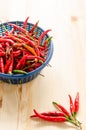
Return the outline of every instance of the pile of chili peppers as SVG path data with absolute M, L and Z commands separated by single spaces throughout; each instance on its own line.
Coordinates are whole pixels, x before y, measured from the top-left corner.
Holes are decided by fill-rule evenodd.
M 45 62 L 47 55 L 48 51 L 48 47 L 51 39 L 52 37 L 45 38 L 45 40 L 43 40 L 47 33 L 52 30 L 49 29 L 45 31 L 39 36 L 37 36 L 38 32 L 36 30 L 38 26 L 38 22 L 35 23 L 29 31 L 27 31 L 27 25 L 29 17 L 27 17 L 23 23 L 22 27 L 16 24 L 10 23 L 8 21 L 8 25 L 13 28 L 11 29 L 9 32 L 3 24 L 3 27 L 5 31 L 4 33 L 3 31 L 3 36 L 0 36 L 0 71 L 1 73 L 10 74 L 28 74 L 26 73 L 34 70 L 40 66 Z
M 67 95 L 69 96 L 70 104 L 70 112 L 63 106 L 55 102 L 53 102 L 53 104 L 57 109 L 59 111 L 53 111 L 55 112 L 51 111 L 53 112 L 48 111 L 50 112 L 45 112 L 41 113 L 37 112 L 34 108 L 34 112 L 35 114 L 31 116 L 31 118 L 36 117 L 40 118 L 47 121 L 58 122 L 66 122 L 66 121 L 71 123 L 81 130 L 82 129 L 81 124 L 76 118 L 77 112 L 78 114 L 79 106 L 79 92 L 77 92 L 74 102 L 73 101 L 72 97 L 70 96 L 72 95 Z

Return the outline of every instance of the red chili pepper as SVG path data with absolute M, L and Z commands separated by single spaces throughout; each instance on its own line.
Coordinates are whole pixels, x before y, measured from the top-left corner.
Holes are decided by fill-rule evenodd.
M 1 72 L 4 73 L 4 61 L 2 57 L 0 57 L 0 64 Z
M 0 57 L 3 56 L 7 55 L 6 54 L 4 51 L 0 51 Z
M 73 102 L 71 95 L 67 95 L 69 96 L 70 104 L 70 111 L 73 116 L 74 113 L 74 108 L 75 110 Z
M 11 26 L 12 26 L 19 31 L 20 31 L 25 34 L 28 34 L 28 31 L 25 29 L 15 24 L 11 23 L 7 24 Z
M 35 59 L 40 60 L 44 62 L 46 60 L 39 56 L 28 55 L 27 58 L 27 60 L 33 59 L 31 60 Z
M 23 24 L 22 28 L 26 29 L 27 24 L 29 17 L 29 15 L 25 20 Z
M 79 109 L 79 92 L 77 92 L 74 103 L 75 110 L 74 111 L 75 116 L 76 115 Z
M 13 52 L 11 52 L 11 61 L 8 69 L 8 73 L 11 74 L 12 74 L 13 68 L 13 64 L 14 60 L 13 56 Z
M 4 68 L 5 72 L 6 74 L 11 63 L 11 59 L 6 59 L 6 63 Z
M 26 43 L 24 44 L 29 44 L 30 46 L 35 47 L 35 43 L 30 39 L 25 36 L 24 36 L 20 34 L 16 37 L 19 37 L 21 39 Z
M 10 46 L 9 42 L 7 42 L 5 43 L 6 47 L 6 58 L 9 54 L 10 56 Z
M 13 60 L 12 60 L 9 66 L 8 71 L 9 74 L 12 74 L 13 66 Z
M 0 38 L 0 42 L 8 42 L 12 44 L 16 43 L 14 41 L 10 39 Z
M 64 113 L 58 112 L 54 111 L 56 112 L 47 112 L 39 113 L 45 116 L 52 116 L 56 117 L 59 116 L 63 116 L 64 118 L 65 114 Z M 32 115 L 29 117 L 37 117 L 37 115 Z
M 40 57 L 40 51 L 38 47 L 35 47 L 35 51 L 38 57 L 39 55 Z
M 0 51 L 5 51 L 4 47 L 5 47 L 4 43 L 0 43 Z
M 5 37 L 5 38 L 13 40 L 15 42 L 19 42 L 20 43 L 24 41 L 22 40 L 18 37 L 15 35 L 11 34 Z
M 44 52 L 45 48 L 45 47 L 40 45 L 39 47 L 38 45 L 39 50 L 43 50 Z
M 15 30 L 16 29 L 12 28 L 9 33 L 9 34 L 13 34 Z
M 33 26 L 29 32 L 29 33 L 33 33 L 36 28 L 37 28 L 39 21 L 37 21 Z
M 27 57 L 27 55 L 24 55 L 19 61 L 17 65 L 16 66 L 17 71 L 18 70 L 23 68 L 25 64 Z
M 38 40 L 40 44 L 42 40 L 49 31 L 51 31 L 51 29 L 49 29 L 45 31 L 39 36 Z
M 35 112 L 36 116 L 44 120 L 54 122 L 65 122 L 66 121 L 66 117 L 62 116 L 56 116 L 58 117 L 50 116 L 46 116 L 39 113 L 34 109 L 34 114 Z
M 57 108 L 61 110 L 66 116 L 70 117 L 71 115 L 63 106 L 55 102 L 52 103 L 57 107 L 55 108 Z
M 22 50 L 16 50 L 18 51 L 13 51 L 13 57 L 15 57 L 19 56 L 22 52 Z

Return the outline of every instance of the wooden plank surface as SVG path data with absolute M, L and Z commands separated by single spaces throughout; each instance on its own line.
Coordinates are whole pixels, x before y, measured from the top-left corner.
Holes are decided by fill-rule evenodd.
M 49 0 L 45 1 L 37 0 L 21 0 L 23 1 L 17 0 L 13 1 L 9 0 L 8 1 L 2 0 L 0 6 L 0 21 L 5 22 L 5 21 L 20 20 L 24 20 L 27 16 L 31 16 L 30 17 L 29 21 L 34 23 L 39 20 L 39 25 L 45 29 L 51 28 L 53 31 L 49 33 L 53 36 L 54 49 L 54 53 L 50 63 L 52 67 L 45 67 L 41 73 L 46 77 L 43 77 L 40 75 L 32 81 L 24 84 L 18 85 L 14 85 L 5 83 L 1 81 L 0 84 L 0 129 L 3 130 L 45 130 L 43 129 L 50 130 L 61 130 L 65 129 L 72 130 L 76 129 L 69 124 L 63 123 L 62 124 L 58 123 L 51 123 L 46 121 L 38 120 L 34 120 L 30 119 L 30 115 L 32 115 L 35 107 L 39 112 L 56 110 L 55 109 L 52 104 L 52 101 L 56 101 L 62 103 L 69 110 L 68 97 L 68 93 L 75 97 L 77 90 L 80 94 L 80 105 L 79 112 L 77 117 L 83 124 L 83 130 L 86 130 L 86 117 L 85 119 L 86 111 L 86 100 L 85 102 L 86 96 L 86 0 Z

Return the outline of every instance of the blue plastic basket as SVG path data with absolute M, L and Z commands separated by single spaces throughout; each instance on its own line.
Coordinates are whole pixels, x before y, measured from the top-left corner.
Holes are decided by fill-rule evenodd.
M 46 60 L 41 66 L 36 69 L 32 71 L 27 73 L 28 74 L 21 74 L 13 75 L 0 73 L 0 80 L 1 80 L 8 83 L 17 84 L 22 84 L 30 81 L 37 77 L 37 76 L 44 67 L 48 64 L 51 59 L 53 52 L 53 43 L 51 39 L 51 43 L 50 41 L 47 57 Z M 8 23 L 3 23 L 1 24 L 0 25 L 0 35 L 3 35 L 3 33 L 5 30 L 5 28 L 8 30 L 10 31 L 12 28 Z M 43 31 L 44 33 L 44 30 L 42 28 L 38 27 L 37 28 L 37 32 L 38 32 L 37 36 L 40 36 Z M 18 24 L 16 25 L 22 26 L 23 24 L 23 22 L 21 21 L 13 21 L 9 23 Z M 28 23 L 27 26 L 27 30 L 30 30 L 34 24 L 30 23 Z M 44 40 L 50 36 L 48 35 L 46 35 Z M 6 27 L 4 28 L 3 29 L 3 25 Z

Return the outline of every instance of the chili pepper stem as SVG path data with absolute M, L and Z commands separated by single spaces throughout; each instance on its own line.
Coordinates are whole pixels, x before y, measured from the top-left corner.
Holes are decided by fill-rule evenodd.
M 67 114 L 65 114 L 66 120 L 71 123 L 75 125 L 75 126 L 81 130 L 82 129 L 81 124 L 82 123 L 78 121 L 75 116 L 72 115 L 72 113 L 69 117 Z M 63 114 L 65 112 L 63 108 L 62 107 L 61 109 L 59 108 L 60 106 L 63 107 L 62 106 L 55 102 L 52 103 L 57 107 L 55 108 L 58 108 L 58 110 L 62 111 L 62 109 L 63 109 Z
M 75 118 L 71 116 L 70 118 L 66 117 L 67 121 L 73 124 L 78 128 L 81 130 L 82 130 L 82 126 L 80 125 L 83 123 L 80 122 Z

